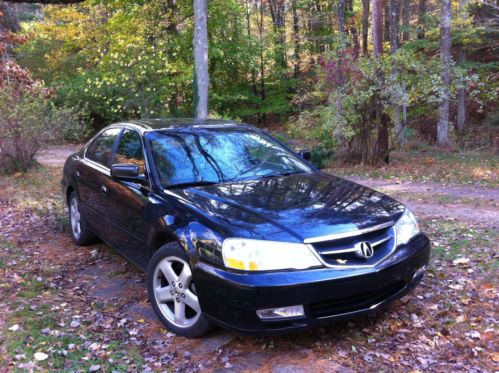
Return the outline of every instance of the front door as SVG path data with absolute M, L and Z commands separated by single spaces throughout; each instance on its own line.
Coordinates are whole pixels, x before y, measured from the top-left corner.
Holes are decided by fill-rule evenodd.
M 150 185 L 148 181 L 144 183 L 138 183 L 114 179 L 111 179 L 108 194 L 108 207 L 107 216 L 111 221 L 119 230 L 119 245 L 115 246 L 122 254 L 143 268 L 146 267 L 149 259 L 149 253 L 147 247 L 148 236 L 149 232 L 145 214 L 146 208 L 149 203 Z M 143 148 L 140 134 L 134 130 L 129 129 L 125 129 L 118 143 L 112 164 L 134 164 L 139 166 L 140 173 L 148 179 L 149 176 L 146 171 Z

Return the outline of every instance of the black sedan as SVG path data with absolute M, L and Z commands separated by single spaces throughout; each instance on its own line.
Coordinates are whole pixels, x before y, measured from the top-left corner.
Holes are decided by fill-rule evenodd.
M 62 190 L 68 204 L 73 238 L 80 245 L 92 244 L 100 238 L 147 272 L 148 291 L 153 308 L 168 329 L 187 337 L 200 336 L 216 324 L 245 333 L 266 333 L 292 330 L 364 314 L 401 297 L 420 282 L 429 259 L 430 247 L 428 238 L 420 232 L 413 214 L 404 206 L 390 197 L 344 179 L 322 173 L 306 161 L 307 153 L 297 154 L 265 132 L 249 125 L 219 120 L 177 120 L 138 121 L 114 124 L 102 130 L 77 153 L 70 156 L 63 167 Z

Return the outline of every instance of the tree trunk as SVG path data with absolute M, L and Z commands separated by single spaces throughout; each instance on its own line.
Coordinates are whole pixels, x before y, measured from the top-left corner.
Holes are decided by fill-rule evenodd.
M 390 0 L 383 0 L 383 40 L 386 41 L 390 40 Z
M 362 18 L 362 45 L 364 57 L 368 55 L 368 36 L 369 28 L 370 0 L 362 0 L 363 7 Z
M 272 20 L 273 26 L 277 36 L 276 45 L 277 52 L 276 55 L 276 61 L 279 66 L 286 68 L 287 66 L 286 60 L 285 35 L 285 27 L 284 4 L 284 0 L 269 0 L 268 2 Z
M 390 0 L 390 49 L 392 54 L 397 52 L 399 45 L 398 37 L 399 33 L 399 29 L 398 25 L 399 19 L 399 7 L 398 0 Z M 407 137 L 405 129 L 405 123 L 402 123 L 400 118 L 401 106 L 399 103 L 395 103 L 393 109 L 394 113 L 393 118 L 395 130 L 396 137 L 399 144 L 403 146 L 407 143 Z M 392 78 L 396 81 L 398 74 L 398 70 L 396 65 L 394 62 L 392 69 Z
M 343 106 L 344 97 L 343 88 L 344 83 L 343 62 L 344 55 L 343 51 L 346 49 L 345 26 L 345 15 L 347 0 L 339 0 L 338 5 L 338 26 L 340 45 L 340 51 L 338 54 L 338 62 L 336 76 L 337 82 L 336 113 L 336 123 L 335 134 L 338 138 L 342 142 L 344 125 Z
M 264 48 L 264 25 L 263 21 L 264 15 L 264 9 L 263 0 L 261 0 L 259 4 L 260 8 L 259 9 L 259 19 L 257 15 L 257 23 L 259 32 L 260 44 L 260 91 L 262 105 L 266 99 L 265 73 Z M 264 111 L 259 118 L 259 124 L 266 124 L 266 115 Z
M 402 0 L 402 40 L 407 42 L 410 38 L 409 26 L 410 10 L 410 0 Z
M 372 27 L 373 49 L 375 58 L 383 54 L 383 41 L 382 18 L 382 11 L 381 0 L 372 0 L 372 23 L 373 23 Z
M 343 46 L 345 41 L 346 40 L 344 40 L 345 26 L 345 16 L 346 4 L 347 0 L 339 0 L 338 5 L 338 28 L 340 35 L 340 42 Z
M 450 88 L 451 78 L 450 73 L 451 51 L 451 0 L 441 0 L 441 14 L 440 37 L 440 55 L 442 67 L 441 73 L 441 77 L 443 85 L 443 89 L 442 96 L 440 100 L 439 111 L 439 120 L 437 128 L 437 143 L 441 145 L 449 144 L 449 117 L 450 95 Z
M 463 86 L 458 89 L 457 96 L 457 118 L 456 123 L 457 131 L 458 135 L 462 135 L 465 131 L 467 126 L 467 121 L 466 98 L 466 87 Z M 462 46 L 459 49 L 459 63 L 462 64 L 466 61 L 466 53 Z
M 196 95 L 197 99 L 196 112 L 196 117 L 200 119 L 205 119 L 208 115 L 208 98 L 209 84 L 208 61 L 208 43 L 207 20 L 207 0 L 194 0 L 194 36 L 193 41 L 195 69 L 195 77 L 197 89 Z
M 170 34 L 176 36 L 178 35 L 178 6 L 175 0 L 168 0 L 164 6 L 164 10 L 167 15 L 167 23 L 163 29 L 165 34 Z M 174 83 L 174 89 L 172 94 L 169 99 L 168 108 L 169 112 L 174 116 L 172 117 L 177 117 L 178 113 L 178 108 L 179 94 L 178 90 L 177 83 Z M 173 80 L 174 73 L 168 73 L 168 77 Z M 194 93 L 196 91 L 193 89 Z
M 377 66 L 376 71 L 376 78 L 378 82 L 378 89 L 381 91 L 376 95 L 375 102 L 375 120 L 377 128 L 377 136 L 376 143 L 374 148 L 371 162 L 376 163 L 382 160 L 388 160 L 388 154 L 389 145 L 388 140 L 388 128 L 389 120 L 383 111 L 383 104 L 381 100 L 381 93 L 384 89 L 383 74 L 381 69 Z M 375 58 L 379 58 L 383 53 L 383 6 L 381 0 L 373 0 L 372 4 L 373 40 L 373 48 Z
M 349 27 L 348 31 L 352 38 L 353 46 L 354 58 L 356 59 L 359 57 L 360 53 L 360 47 L 358 31 L 354 17 L 352 17 L 350 22 L 349 23 L 350 27 Z M 346 9 L 349 13 L 351 15 L 355 14 L 354 13 L 353 4 L 353 0 L 347 0 L 346 5 Z
M 398 29 L 399 11 L 398 0 L 390 0 L 390 45 L 391 53 L 395 53 L 398 49 L 399 44 L 398 39 Z
M 427 0 L 419 0 L 418 13 L 418 39 L 423 39 L 425 36 L 425 27 L 426 27 L 425 23 L 425 19 L 427 7 Z
M 320 0 L 315 0 L 312 5 L 315 9 L 315 11 L 313 23 L 313 27 L 315 39 L 316 52 L 323 54 L 326 50 L 324 39 L 323 37 L 319 36 L 324 27 L 324 20 L 323 20 L 325 11 L 323 14 L 321 3 Z
M 294 53 L 294 78 L 297 79 L 300 77 L 300 62 L 301 64 L 300 56 L 301 50 L 299 32 L 299 19 L 297 9 L 297 0 L 292 0 L 292 4 L 293 26 L 293 31 Z
M 251 33 L 251 9 L 252 5 L 249 0 L 246 0 L 245 7 L 246 11 L 247 33 L 248 38 L 250 38 L 252 34 Z M 258 96 L 257 79 L 256 77 L 257 75 L 255 66 L 252 65 L 251 69 L 252 87 L 253 93 L 256 99 Z M 260 107 L 260 103 L 257 103 L 256 106 L 258 110 L 258 119 L 260 123 L 260 119 L 261 120 L 259 111 Z
M 460 136 L 466 131 L 467 123 L 466 97 L 466 87 L 463 86 L 458 89 L 457 98 L 457 118 L 456 122 L 457 132 Z M 459 46 L 458 52 L 459 64 L 462 65 L 466 62 L 466 52 L 463 46 Z M 462 20 L 465 21 L 466 17 L 465 9 L 468 0 L 459 0 L 459 8 L 461 15 Z

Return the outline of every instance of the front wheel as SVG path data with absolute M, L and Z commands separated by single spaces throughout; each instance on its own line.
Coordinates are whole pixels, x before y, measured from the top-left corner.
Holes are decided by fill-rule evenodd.
M 149 297 L 155 312 L 168 329 L 183 337 L 198 337 L 209 331 L 212 327 L 211 323 L 202 313 L 187 256 L 177 243 L 170 243 L 161 247 L 153 256 L 148 267 L 147 276 Z

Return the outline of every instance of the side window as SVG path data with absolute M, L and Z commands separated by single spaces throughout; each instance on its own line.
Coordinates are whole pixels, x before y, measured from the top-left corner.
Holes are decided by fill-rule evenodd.
M 97 137 L 88 149 L 86 153 L 86 157 L 108 168 L 111 160 L 112 152 L 114 143 L 117 137 L 121 130 L 121 128 L 112 128 L 105 131 Z
M 138 166 L 141 174 L 144 174 L 145 170 L 145 165 L 143 152 L 141 140 L 140 136 L 137 132 L 132 130 L 126 129 L 122 135 L 116 151 L 114 159 L 113 164 L 117 164 L 121 163 L 128 164 L 134 164 Z

